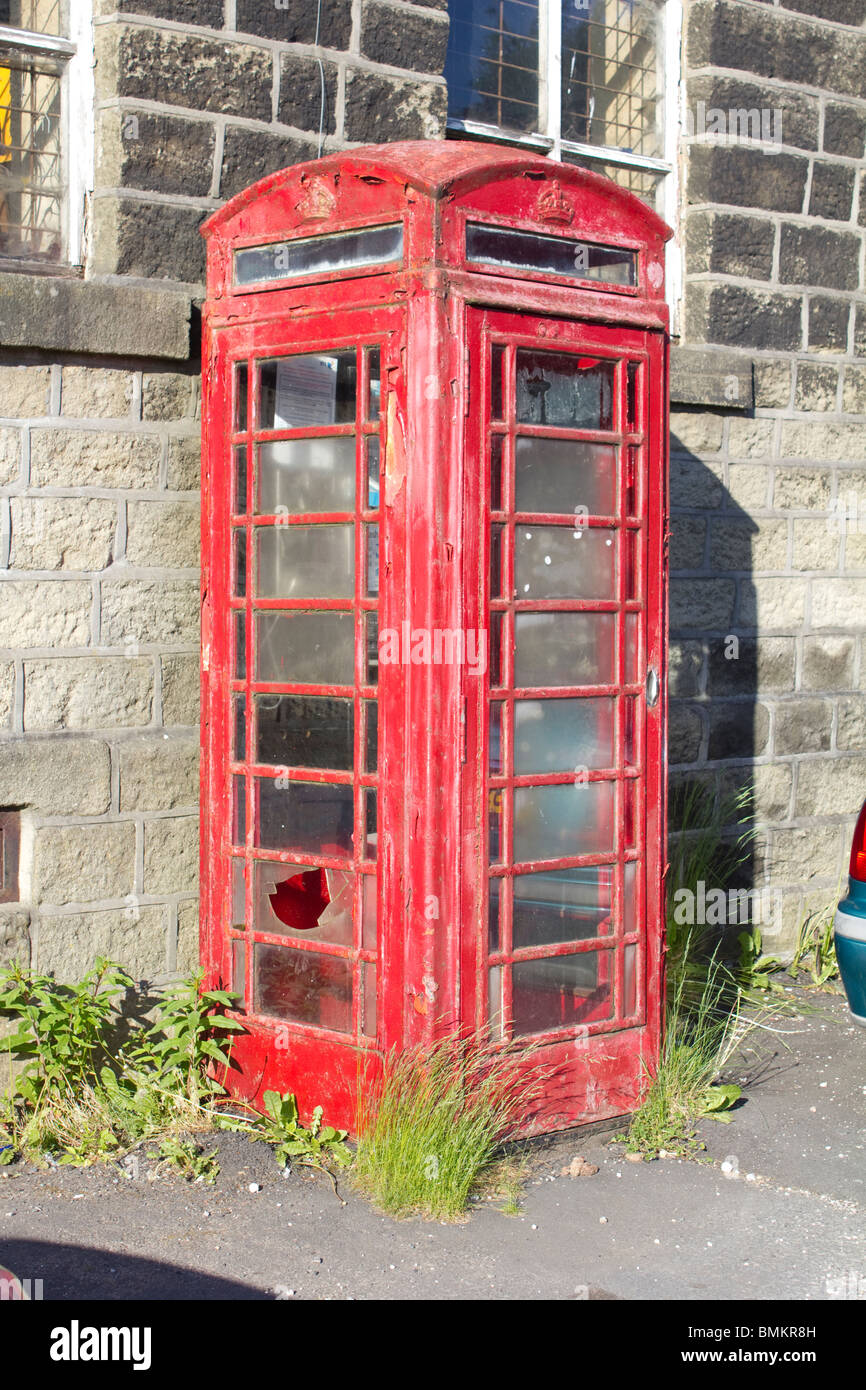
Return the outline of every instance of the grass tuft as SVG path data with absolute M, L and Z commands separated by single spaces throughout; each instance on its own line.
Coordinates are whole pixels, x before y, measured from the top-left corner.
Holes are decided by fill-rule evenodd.
M 417 1215 L 440 1222 L 463 1219 L 473 1190 L 492 1165 L 501 1146 L 513 1136 L 544 1081 L 537 1068 L 527 1069 L 527 1049 L 505 1048 L 477 1035 L 451 1035 L 431 1044 L 386 1056 L 381 1077 L 372 1087 L 360 1087 L 364 1099 L 357 1126 L 358 1140 L 351 1181 L 380 1209 L 398 1218 Z

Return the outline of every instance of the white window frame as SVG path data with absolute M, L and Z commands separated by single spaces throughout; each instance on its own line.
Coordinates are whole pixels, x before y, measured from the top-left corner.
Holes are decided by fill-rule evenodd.
M 630 153 L 615 147 L 566 140 L 561 137 L 561 41 L 563 0 L 539 0 L 539 131 L 525 134 L 487 123 L 448 118 L 448 129 L 465 135 L 534 149 L 557 161 L 562 161 L 563 153 L 586 158 L 595 162 L 654 172 L 660 176 L 661 190 L 659 213 L 676 232 L 679 218 L 678 139 L 681 118 L 681 68 L 682 0 L 659 0 L 661 34 L 659 48 L 662 84 L 660 117 L 662 122 L 663 154 L 659 158 Z M 670 305 L 677 306 L 680 298 L 682 277 L 681 257 L 676 237 L 667 246 L 667 298 Z
M 94 44 L 91 0 L 69 0 L 69 36 L 59 37 L 0 25 L 0 47 L 18 50 L 23 53 L 54 58 L 63 65 L 61 79 L 61 166 L 64 184 L 64 197 L 61 218 L 63 234 L 63 253 L 61 262 L 48 265 L 20 257 L 0 256 L 0 268 L 45 273 L 84 266 L 86 254 L 86 204 L 93 187 L 94 145 Z

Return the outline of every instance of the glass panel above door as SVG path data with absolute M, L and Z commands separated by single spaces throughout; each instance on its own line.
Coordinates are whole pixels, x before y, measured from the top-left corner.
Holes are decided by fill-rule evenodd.
M 611 430 L 613 425 L 613 391 L 614 365 L 612 361 L 586 356 L 560 354 L 524 349 L 517 349 L 517 421 L 522 423 L 588 430 Z

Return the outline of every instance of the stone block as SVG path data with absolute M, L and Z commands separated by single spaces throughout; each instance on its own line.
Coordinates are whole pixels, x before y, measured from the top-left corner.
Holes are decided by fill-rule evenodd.
M 828 527 L 827 519 L 821 515 L 814 518 L 798 518 L 792 522 L 793 532 L 792 569 L 808 571 L 835 570 L 839 568 L 841 549 L 841 539 L 837 531 Z
M 266 121 L 271 120 L 272 58 L 268 50 L 234 42 L 223 42 L 175 31 L 142 27 L 124 29 L 119 32 L 113 62 L 106 62 L 104 54 L 97 50 L 104 70 L 102 81 L 108 86 L 116 79 L 115 95 L 174 106 Z
M 324 134 L 333 134 L 336 129 L 336 110 L 338 71 L 337 64 L 323 61 L 324 81 L 324 112 L 322 106 L 321 74 L 318 60 L 293 53 L 282 53 L 280 57 L 280 89 L 278 107 L 278 120 L 284 124 L 318 133 L 321 125 Z
M 374 0 L 365 0 L 362 13 L 361 52 L 372 61 L 410 70 L 440 75 L 444 66 L 448 40 L 449 25 L 446 17 L 434 12 L 428 16 L 419 14 L 412 7 L 398 10 L 392 5 L 381 4 Z
M 769 280 L 772 273 L 775 230 L 771 220 L 702 211 L 689 213 L 686 222 L 686 262 L 691 274 L 711 272 L 744 278 Z
M 743 348 L 772 349 L 779 352 L 793 352 L 800 348 L 802 335 L 800 298 L 764 292 L 734 285 L 713 285 L 691 282 L 686 285 L 686 332 L 692 341 L 718 344 Z
M 796 409 L 802 411 L 835 411 L 839 373 L 837 366 L 802 362 L 798 364 L 794 404 Z
M 778 694 L 793 691 L 795 672 L 795 645 L 793 637 L 749 637 L 741 638 L 737 647 L 717 640 L 709 644 L 708 692 L 711 697 L 762 694 Z
M 131 822 L 106 822 L 85 825 L 48 826 L 37 829 L 35 836 L 34 863 L 34 895 L 37 902 L 59 905 L 100 901 L 123 898 L 133 893 L 135 862 L 135 825 Z
M 31 956 L 30 925 L 30 913 L 25 909 L 5 904 L 0 907 L 0 970 L 15 965 L 25 969 L 29 968 Z
M 144 373 L 142 384 L 142 418 L 148 421 L 175 421 L 198 418 L 200 399 L 200 382 L 197 376 L 168 371 Z
M 669 465 L 672 509 L 714 509 L 720 506 L 724 496 L 721 464 L 707 464 L 693 456 L 678 456 L 673 454 Z
M 91 633 L 92 591 L 90 583 L 85 581 L 20 581 L 6 580 L 3 585 L 0 613 L 0 648 L 21 649 L 44 647 L 87 647 Z
M 707 754 L 708 760 L 745 759 L 760 756 L 766 749 L 769 736 L 769 714 L 766 706 L 749 699 L 744 700 L 714 701 L 709 706 L 709 736 Z
M 184 901 L 178 905 L 178 925 L 176 969 L 187 976 L 199 968 L 200 955 L 199 932 L 199 901 Z
M 117 510 L 116 503 L 106 499 L 26 496 L 10 499 L 11 525 L 10 568 L 18 570 L 52 570 L 101 571 L 111 564 L 114 557 Z
M 866 609 L 866 578 L 841 578 L 820 578 L 812 581 L 812 625 L 814 629 L 829 628 L 862 628 L 863 614 Z
M 6 428 L 0 428 L 0 485 L 6 485 L 16 482 L 19 478 L 21 470 L 21 433 L 18 429 Z
M 746 518 L 729 519 L 716 516 L 713 520 L 710 538 L 710 567 L 717 572 L 739 571 L 748 573 L 765 570 L 785 569 L 787 557 L 787 521 L 764 519 L 759 522 Z
M 771 471 L 766 465 L 755 465 L 744 463 L 730 463 L 728 471 L 728 504 L 743 509 L 748 512 L 764 509 L 768 506 L 771 480 Z
M 133 378 L 131 372 L 103 367 L 96 368 L 78 365 L 68 365 L 62 369 L 61 408 L 63 415 L 83 419 L 97 417 L 120 418 L 129 417 L 133 392 Z
M 346 79 L 345 138 L 351 141 L 375 143 L 411 139 L 435 139 L 444 137 L 447 112 L 447 93 L 444 83 L 400 79 L 359 70 L 349 70 Z
M 672 410 L 670 416 L 671 452 L 687 452 L 696 454 L 717 453 L 721 448 L 723 435 L 724 421 L 723 417 L 703 410 Z
M 174 491 L 199 491 L 200 485 L 201 438 L 197 435 L 174 437 L 169 439 L 167 474 L 167 489 Z
M 163 657 L 161 662 L 162 670 L 162 705 L 163 723 L 167 726 L 197 726 L 199 722 L 200 683 L 199 660 L 195 655 L 177 654 Z
M 774 754 L 779 755 L 829 751 L 831 744 L 832 705 L 828 700 L 808 699 L 801 696 L 794 699 L 781 702 L 775 707 Z
M 144 890 L 148 895 L 197 892 L 198 886 L 199 860 L 198 818 L 193 816 L 176 816 L 147 821 L 145 825 L 144 854 Z
M 847 351 L 849 324 L 852 306 L 846 301 L 819 296 L 809 297 L 808 310 L 808 346 L 811 351 L 843 352 Z
M 135 580 L 105 581 L 102 587 L 102 645 L 121 646 L 131 651 L 135 644 L 191 644 L 197 642 L 199 629 L 199 587 L 197 583 L 178 580 Z
M 802 213 L 809 161 L 803 156 L 738 145 L 690 144 L 688 149 L 687 199 L 690 204 L 710 203 L 786 213 Z
M 131 501 L 127 505 L 127 536 L 126 559 L 132 565 L 145 567 L 190 568 L 199 566 L 200 531 L 199 508 L 197 502 L 171 502 Z
M 118 488 L 122 489 L 155 488 L 159 482 L 160 442 L 155 436 L 116 430 L 103 431 L 38 428 L 31 431 L 31 481 L 34 486 Z
M 774 469 L 773 490 L 773 506 L 782 510 L 807 510 L 821 513 L 826 517 L 830 502 L 831 475 L 825 469 L 813 467 L 787 467 L 781 466 Z M 794 456 L 807 457 L 813 454 L 803 436 L 792 426 L 791 434 L 786 437 L 784 431 L 789 422 L 783 422 L 783 434 L 782 453 L 793 451 Z
M 41 972 L 52 973 L 57 980 L 68 983 L 76 982 L 92 969 L 97 955 L 118 961 L 135 981 L 152 979 L 166 971 L 166 908 L 161 905 L 137 905 L 133 902 L 126 909 L 77 913 L 40 913 L 38 944 L 38 968 Z
M 857 290 L 859 281 L 858 269 L 861 240 L 853 233 L 841 232 L 818 226 L 783 225 L 781 229 L 779 277 L 782 283 L 807 285 L 849 291 Z
M 854 414 L 866 414 L 866 367 L 860 366 L 845 367 L 843 383 L 842 400 L 843 411 Z
M 668 671 L 668 693 L 673 698 L 686 698 L 698 695 L 700 691 L 700 680 L 703 663 L 703 645 L 699 642 L 680 639 L 672 639 L 669 648 Z
M 809 201 L 809 215 L 830 220 L 848 221 L 851 216 L 854 186 L 854 170 L 840 165 L 816 162 L 814 166 Z
M 852 637 L 825 636 L 808 636 L 804 638 L 803 651 L 802 684 L 805 689 L 812 690 L 832 691 L 851 688 L 853 684 L 855 642 Z
M 669 708 L 668 741 L 668 761 L 671 766 L 692 764 L 698 761 L 700 753 L 703 725 L 700 713 L 696 707 L 677 700 L 671 702 Z
M 0 339 L 6 347 L 19 346 L 73 352 L 187 360 L 190 355 L 190 302 L 189 295 L 168 289 L 150 289 L 74 279 L 0 272 Z
M 316 39 L 316 25 L 319 18 L 319 44 L 324 47 L 340 50 L 348 50 L 352 25 L 352 0 L 330 0 L 321 7 L 321 14 L 306 0 L 281 0 L 280 5 L 262 4 L 260 0 L 237 0 L 237 13 L 236 26 L 239 32 L 276 40 L 282 43 L 302 43 L 312 45 Z
M 734 580 L 726 578 L 703 579 L 695 578 L 671 587 L 670 622 L 672 632 L 688 631 L 727 630 L 732 623 L 736 588 Z
M 761 576 L 741 582 L 737 608 L 737 622 L 747 629 L 761 629 L 789 631 L 802 625 L 805 618 L 806 582 L 798 579 L 782 577 L 778 578 Z
M 88 656 L 46 660 L 31 660 L 24 663 L 24 730 L 67 730 L 124 727 L 149 724 L 152 715 L 153 697 L 153 664 L 151 660 Z
M 209 121 L 196 120 L 139 109 L 114 108 L 102 113 L 99 173 L 105 186 L 198 197 L 210 196 L 217 128 Z
M 856 107 L 827 101 L 825 108 L 823 148 L 828 153 L 862 160 L 866 143 L 866 112 Z
M 220 198 L 226 199 L 243 190 L 253 182 L 277 170 L 315 158 L 318 148 L 314 141 L 299 139 L 293 135 L 254 130 L 230 125 L 226 128 L 220 179 Z
M 197 737 L 157 734 L 124 739 L 117 747 L 120 775 L 120 811 L 146 811 L 196 808 L 198 804 L 198 774 L 200 749 Z
M 110 803 L 110 760 L 108 746 L 100 740 L 80 738 L 34 738 L 0 740 L 0 806 L 31 807 L 41 815 L 99 815 L 107 811 Z
M 760 408 L 783 408 L 789 405 L 791 397 L 792 370 L 790 363 L 768 360 L 759 360 L 754 363 L 754 379 L 755 405 Z
M 15 691 L 15 667 L 13 662 L 4 661 L 0 663 L 0 729 L 5 730 L 9 728 L 14 707 Z
M 824 759 L 806 759 L 799 763 L 796 804 L 797 817 L 838 816 L 856 817 L 864 800 L 863 788 L 866 783 L 866 759 L 852 756 L 836 757 Z
M 758 418 L 732 418 L 729 423 L 728 446 L 729 457 L 735 459 L 769 458 L 773 452 L 773 444 L 776 426 L 774 420 Z
M 836 742 L 837 748 L 860 753 L 866 746 L 866 696 L 859 694 L 839 699 L 837 709 L 837 735 Z
M 50 367 L 31 365 L 23 366 L 2 365 L 0 369 L 0 417 L 13 418 L 29 418 L 45 416 L 49 411 Z

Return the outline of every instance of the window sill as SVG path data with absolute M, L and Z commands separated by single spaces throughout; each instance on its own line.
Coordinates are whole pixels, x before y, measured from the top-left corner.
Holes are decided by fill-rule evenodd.
M 191 296 L 178 290 L 132 287 L 84 280 L 75 274 L 25 271 L 20 267 L 13 271 L 0 264 L 0 346 L 42 349 L 91 354 L 186 360 L 190 357 Z

